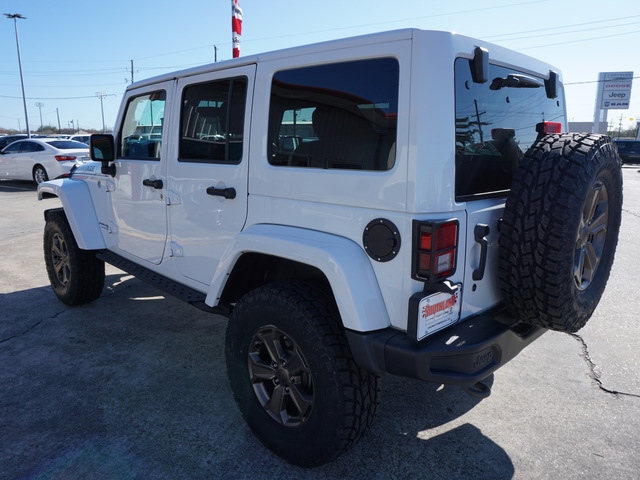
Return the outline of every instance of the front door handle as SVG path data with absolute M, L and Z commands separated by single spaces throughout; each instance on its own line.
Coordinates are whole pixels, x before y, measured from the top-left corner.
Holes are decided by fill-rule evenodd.
M 232 199 L 236 198 L 236 191 L 234 187 L 224 188 L 209 187 L 205 190 L 208 195 L 225 197 L 223 198 L 227 199 Z
M 146 179 L 142 182 L 144 186 L 152 187 L 155 189 L 162 189 L 163 187 L 163 181 L 160 179 L 155 179 L 157 180 L 151 179 Z

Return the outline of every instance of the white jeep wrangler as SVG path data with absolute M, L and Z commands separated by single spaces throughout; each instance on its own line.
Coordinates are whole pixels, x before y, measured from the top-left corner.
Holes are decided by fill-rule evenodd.
M 613 261 L 621 215 L 622 183 L 618 152 L 608 137 L 589 134 L 567 134 L 562 78 L 554 67 L 507 49 L 452 33 L 400 30 L 245 57 L 140 81 L 127 88 L 113 134 L 92 136 L 92 159 L 66 178 L 40 184 L 37 192 L 58 195 L 64 208 L 45 212 L 44 256 L 52 287 L 61 301 L 72 306 L 97 299 L 103 290 L 106 261 L 204 310 L 229 316 L 226 340 L 227 373 L 238 405 L 251 430 L 275 453 L 296 465 L 311 466 L 330 461 L 360 438 L 370 425 L 378 408 L 380 375 L 387 373 L 462 387 L 469 393 L 485 397 L 490 391 L 483 381 L 548 329 L 574 332 L 586 323 L 603 292 Z

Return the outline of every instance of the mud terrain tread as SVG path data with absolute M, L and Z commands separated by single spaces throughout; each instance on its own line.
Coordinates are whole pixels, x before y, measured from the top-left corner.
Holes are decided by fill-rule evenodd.
M 272 439 L 254 430 L 256 434 L 264 443 L 289 462 L 305 467 L 314 466 L 331 461 L 355 444 L 369 428 L 375 419 L 380 401 L 380 381 L 379 377 L 357 366 L 353 358 L 340 321 L 340 317 L 334 299 L 322 289 L 303 282 L 285 282 L 264 286 L 250 293 L 238 303 L 230 320 L 230 328 L 233 329 L 233 322 L 242 322 L 248 313 L 254 309 L 273 304 L 276 296 L 285 307 L 309 320 L 309 324 L 302 326 L 310 338 L 318 338 L 318 331 L 323 341 L 314 343 L 314 348 L 323 365 L 335 373 L 330 377 L 333 383 L 332 390 L 343 393 L 343 405 L 331 403 L 322 413 L 322 419 L 340 419 L 333 434 L 320 440 L 324 447 L 321 452 L 316 448 L 305 452 L 303 447 L 293 452 L 273 444 Z M 255 419 L 247 418 L 246 399 L 237 393 L 242 389 L 233 388 L 236 400 L 250 427 Z M 233 375 L 235 368 L 227 359 L 231 384 L 238 382 L 237 375 Z M 228 332 L 226 349 L 231 350 L 237 347 Z
M 547 135 L 528 150 L 514 179 L 501 224 L 500 247 L 500 265 L 501 291 L 509 309 L 525 322 L 560 331 L 575 332 L 585 324 L 600 299 L 607 281 L 617 241 L 622 199 L 622 180 L 615 148 L 608 137 L 590 134 Z M 578 226 L 587 190 L 597 176 L 605 176 L 610 183 L 611 209 L 605 250 L 598 272 L 598 283 L 587 292 L 576 292 L 571 272 Z
M 55 293 L 62 302 L 68 305 L 79 305 L 91 302 L 100 296 L 104 287 L 105 275 L 104 262 L 96 258 L 95 252 L 79 249 L 63 209 L 56 209 L 47 212 L 43 246 L 48 276 Z M 53 236 L 58 231 L 64 238 L 67 245 L 71 270 L 71 277 L 68 286 L 61 285 L 55 274 L 50 256 L 51 242 Z

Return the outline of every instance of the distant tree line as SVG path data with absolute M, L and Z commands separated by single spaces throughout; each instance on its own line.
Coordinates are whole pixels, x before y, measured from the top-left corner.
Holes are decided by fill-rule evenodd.
M 48 126 L 39 127 L 36 129 L 32 129 L 30 130 L 32 134 L 54 135 L 61 134 L 76 134 L 79 130 L 71 128 L 65 128 L 59 129 L 53 126 L 47 125 Z M 15 134 L 26 134 L 26 130 L 20 131 L 16 129 L 8 129 L 0 127 L 0 134 L 14 135 Z M 92 129 L 86 129 L 84 128 L 79 131 L 85 132 L 90 134 L 97 133 L 102 133 L 102 130 Z M 111 130 L 107 130 L 108 133 L 111 133 Z

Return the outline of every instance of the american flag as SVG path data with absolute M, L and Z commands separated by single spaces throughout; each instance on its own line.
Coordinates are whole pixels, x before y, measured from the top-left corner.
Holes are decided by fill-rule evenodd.
M 241 33 L 242 21 L 243 14 L 241 9 L 239 6 L 238 0 L 232 0 L 232 34 L 233 54 L 233 58 L 239 57 L 239 53 Z

